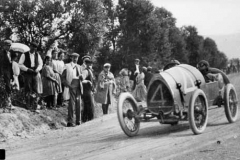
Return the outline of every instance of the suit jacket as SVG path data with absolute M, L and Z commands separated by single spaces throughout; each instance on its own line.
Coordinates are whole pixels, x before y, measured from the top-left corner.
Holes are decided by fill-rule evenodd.
M 63 99 L 65 100 L 69 100 L 70 98 L 70 96 L 68 84 L 71 84 L 73 77 L 73 68 L 71 64 L 72 63 L 67 63 L 66 65 L 65 63 L 65 68 L 63 72 L 61 77 L 62 81 L 63 85 L 64 83 Z M 78 72 L 81 77 L 82 75 L 82 69 L 80 65 L 76 64 L 76 67 Z M 80 77 L 79 81 L 80 85 L 81 94 L 83 94 L 83 90 L 82 81 Z
M 131 80 L 135 81 L 136 79 L 137 74 L 135 74 L 137 70 L 137 68 L 135 64 L 131 67 L 131 72 L 132 72 L 130 77 L 130 81 Z M 139 69 L 143 66 L 139 65 Z

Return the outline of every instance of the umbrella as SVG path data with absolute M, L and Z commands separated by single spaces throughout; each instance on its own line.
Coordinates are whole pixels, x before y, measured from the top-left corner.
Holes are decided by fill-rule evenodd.
M 11 48 L 11 50 L 24 53 L 30 50 L 30 49 L 27 45 L 20 43 L 12 43 Z

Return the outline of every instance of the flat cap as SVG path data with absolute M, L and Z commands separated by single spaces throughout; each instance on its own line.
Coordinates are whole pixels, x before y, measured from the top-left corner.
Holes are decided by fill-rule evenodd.
M 70 56 L 79 57 L 79 54 L 74 52 L 75 53 L 70 54 Z
M 110 68 L 111 64 L 109 63 L 105 63 L 104 66 L 105 67 L 109 66 Z
M 88 55 L 86 55 L 82 57 L 82 60 L 85 61 L 87 59 L 91 60 L 90 59 L 92 58 Z
M 5 40 L 4 43 L 6 45 L 10 45 L 11 47 L 12 41 L 10 40 Z

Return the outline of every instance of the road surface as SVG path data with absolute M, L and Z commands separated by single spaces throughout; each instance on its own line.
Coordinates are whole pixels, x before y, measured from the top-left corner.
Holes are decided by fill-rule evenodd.
M 52 131 L 42 135 L 16 141 L 12 140 L 12 141 L 0 144 L 0 148 L 5 148 L 7 160 L 72 160 L 80 160 L 84 159 L 89 160 L 119 160 L 138 160 L 173 159 L 177 159 L 182 156 L 199 149 L 217 142 L 217 141 L 222 142 L 227 141 L 233 137 L 239 136 L 240 116 L 236 123 L 229 124 L 224 113 L 224 108 L 217 108 L 214 105 L 209 111 L 208 125 L 204 133 L 199 135 L 193 135 L 192 131 L 189 128 L 188 122 L 181 122 L 178 126 L 162 125 L 157 122 L 153 122 L 141 123 L 139 132 L 137 136 L 132 138 L 127 137 L 122 131 L 118 122 L 116 114 L 111 114 L 94 120 L 77 127 L 71 128 L 65 128 L 61 130 Z M 232 82 L 235 86 L 239 94 L 240 87 L 237 82 L 239 78 L 235 78 Z

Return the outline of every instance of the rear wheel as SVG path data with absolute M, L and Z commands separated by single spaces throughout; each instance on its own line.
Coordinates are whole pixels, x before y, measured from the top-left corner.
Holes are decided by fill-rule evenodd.
M 193 94 L 190 100 L 188 111 L 189 117 L 189 121 L 190 127 L 192 130 L 194 134 L 199 134 L 203 133 L 207 125 L 208 115 L 208 105 L 206 97 L 203 91 L 199 89 L 197 89 Z
M 234 86 L 231 84 L 227 84 L 225 88 L 224 97 L 224 103 L 225 113 L 227 118 L 230 124 L 231 123 L 232 123 L 236 121 L 237 120 L 238 112 L 238 102 L 236 92 Z
M 130 137 L 135 136 L 138 132 L 140 127 L 140 123 L 138 119 L 136 117 L 138 113 L 139 109 L 136 101 L 130 93 L 126 92 L 125 93 L 121 93 L 119 97 L 118 107 L 117 109 L 118 119 L 121 127 L 125 134 Z

